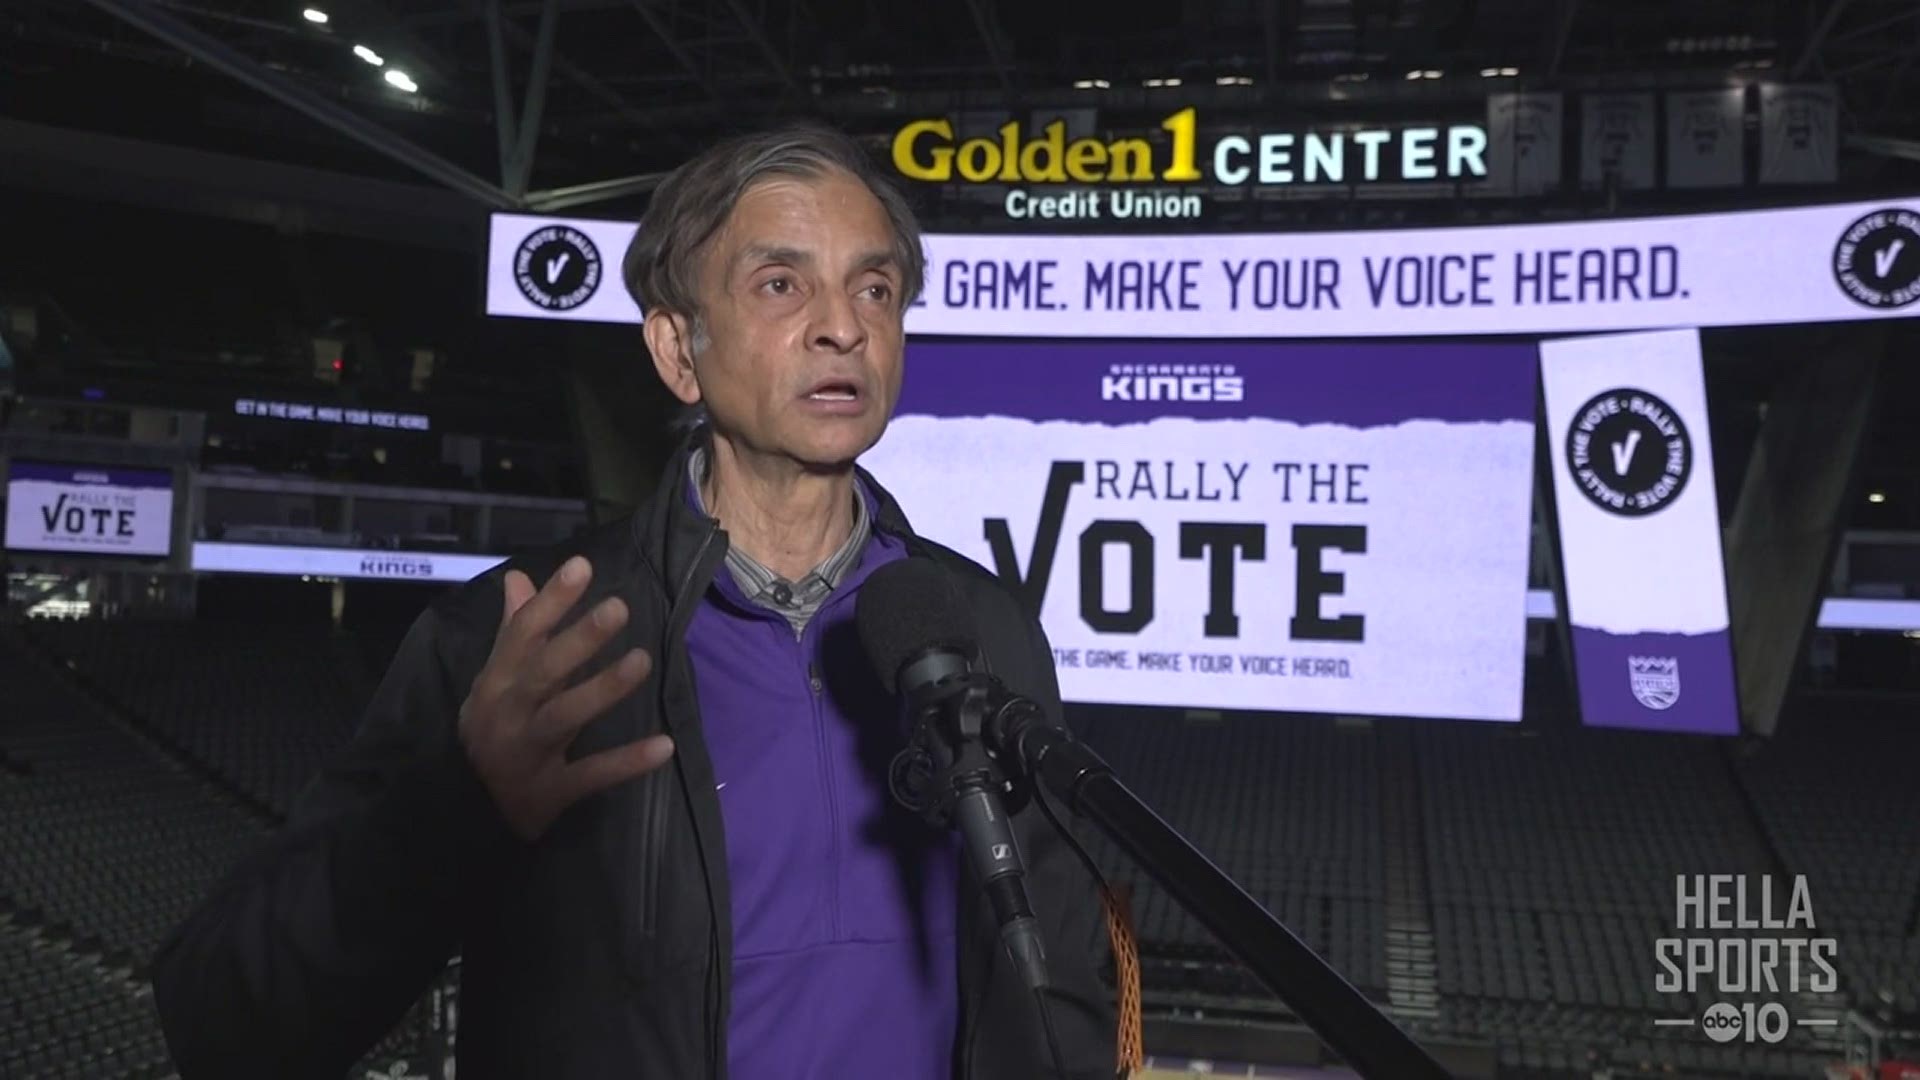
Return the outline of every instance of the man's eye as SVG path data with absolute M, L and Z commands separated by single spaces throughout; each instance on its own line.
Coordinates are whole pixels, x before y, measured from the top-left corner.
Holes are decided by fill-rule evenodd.
M 876 300 L 889 300 L 893 294 L 892 285 L 885 283 L 877 283 L 869 286 L 866 291 Z
M 763 284 L 762 288 L 777 295 L 785 295 L 793 290 L 793 282 L 787 277 L 778 277 L 769 280 Z

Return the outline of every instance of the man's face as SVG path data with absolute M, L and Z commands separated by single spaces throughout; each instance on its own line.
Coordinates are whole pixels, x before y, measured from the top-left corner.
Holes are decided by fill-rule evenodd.
M 855 177 L 837 172 L 818 177 L 774 177 L 749 188 L 707 250 L 702 279 L 701 309 L 708 343 L 680 378 L 662 369 L 682 401 L 704 400 L 717 431 L 751 452 L 787 458 L 817 470 L 844 467 L 880 440 L 900 390 L 903 344 L 900 300 L 902 272 L 893 252 L 893 232 L 880 202 Z

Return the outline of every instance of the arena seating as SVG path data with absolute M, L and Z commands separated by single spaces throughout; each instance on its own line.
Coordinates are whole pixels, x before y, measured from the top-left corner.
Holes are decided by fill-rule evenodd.
M 0 680 L 7 706 L 0 736 L 0 902 L 0 1076 L 107 1080 L 172 1075 L 144 977 L 152 952 L 233 865 L 265 838 L 272 820 L 249 796 L 280 791 L 265 783 L 246 793 L 207 770 L 209 762 L 184 759 L 144 720 L 121 717 L 79 687 L 73 673 L 13 627 L 0 627 Z M 321 692 L 310 680 L 232 679 L 266 697 L 222 699 L 231 714 L 208 709 L 197 725 L 214 732 L 255 724 L 280 701 L 291 715 L 303 715 L 301 697 Z M 364 1060 L 371 1066 L 427 1057 L 427 1013 L 418 1008 Z M 100 633 L 129 646 L 131 656 L 158 656 L 172 646 L 131 641 L 184 632 L 180 626 L 127 626 Z M 234 774 L 254 780 L 288 777 L 291 769 L 284 765 Z M 286 657 L 295 642 L 281 639 L 248 655 Z M 225 674 L 181 652 L 181 662 L 208 679 Z M 288 753 L 306 755 L 310 769 L 316 745 L 292 740 Z M 333 725 L 343 739 L 357 707 L 351 704 Z M 215 739 L 198 743 L 222 754 L 237 744 Z M 53 636 L 83 637 L 68 627 L 53 630 Z M 262 754 L 273 750 L 270 740 L 255 739 Z M 180 674 L 163 689 L 194 681 Z
M 1676 874 L 1808 874 L 1820 928 L 1838 936 L 1846 999 L 1911 1008 L 1920 966 L 1913 921 L 1920 898 L 1920 798 L 1903 772 L 1915 758 L 1912 725 L 1849 713 L 1791 718 L 1778 739 L 1745 753 L 1726 741 L 1598 731 L 1517 731 L 1498 726 L 1247 716 L 1185 720 L 1160 710 L 1076 709 L 1075 726 L 1137 792 L 1367 994 L 1389 1000 L 1388 911 L 1407 887 L 1430 918 L 1438 1015 L 1403 1018 L 1420 1035 L 1491 1043 L 1514 1076 L 1640 1075 L 1811 1076 L 1839 1057 L 1830 1037 L 1797 1031 L 1781 1046 L 1715 1045 L 1693 1031 L 1654 1028 L 1654 1017 L 1696 1015 L 1710 997 L 1656 994 L 1654 939 L 1673 935 Z M 96 622 L 0 628 L 0 673 L 10 708 L 0 739 L 0 977 L 0 1075 L 137 1077 L 166 1074 L 141 967 L 156 942 L 271 825 L 324 756 L 348 737 L 388 647 L 296 625 Z M 1132 888 L 1151 1007 L 1245 1017 L 1281 1017 L 1285 1009 L 1104 837 L 1088 831 L 1092 853 L 1111 879 Z M 369 1059 L 420 1058 L 431 1034 L 419 1009 Z M 1794 1003 L 1797 1015 L 1840 1005 L 1809 997 Z M 1403 859 L 1420 872 L 1402 882 Z
M 32 635 L 68 662 L 75 676 L 109 701 L 126 708 L 185 753 L 209 768 L 280 818 L 326 756 L 349 738 L 362 705 L 371 695 L 371 679 L 353 644 L 324 627 L 194 622 L 145 623 L 138 621 L 81 620 L 35 623 Z
M 1774 742 L 1739 760 L 1736 767 L 1769 836 L 1792 871 L 1806 873 L 1817 927 L 1839 941 L 1838 965 L 1850 997 L 1881 1004 L 1907 1016 L 1920 1015 L 1920 785 L 1915 782 L 1917 731 L 1914 716 L 1895 707 L 1830 700 L 1806 705 L 1788 719 Z
M 1103 709 L 1076 718 L 1084 738 L 1146 802 L 1360 988 L 1379 993 L 1386 986 L 1384 858 L 1381 847 L 1379 765 L 1375 741 L 1322 724 L 1285 723 L 1245 716 L 1201 723 L 1170 722 L 1166 711 Z M 1152 952 L 1178 959 L 1223 959 L 1209 935 L 1103 837 L 1094 836 L 1090 849 L 1112 881 L 1133 887 L 1137 930 Z M 1270 997 L 1264 989 L 1237 973 L 1214 975 L 1223 991 Z M 1284 781 L 1275 777 L 1276 762 L 1288 763 Z
M 1706 986 L 1692 996 L 1656 993 L 1656 939 L 1690 935 L 1675 930 L 1678 875 L 1781 873 L 1750 816 L 1718 742 L 1640 733 L 1583 730 L 1523 732 L 1473 725 L 1423 726 L 1414 731 L 1421 761 L 1422 811 L 1438 946 L 1438 977 L 1449 1031 L 1495 1040 L 1520 1067 L 1574 1067 L 1583 1062 L 1627 1070 L 1669 1063 L 1732 1075 L 1810 1076 L 1839 1053 L 1803 1029 L 1776 1047 L 1708 1043 L 1694 1028 L 1659 1029 L 1655 1018 L 1696 1017 L 1719 996 Z M 1821 1003 L 1806 999 L 1793 1007 L 1802 1016 Z

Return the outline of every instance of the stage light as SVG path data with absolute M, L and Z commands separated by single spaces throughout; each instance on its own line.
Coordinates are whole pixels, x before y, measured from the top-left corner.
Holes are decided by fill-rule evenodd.
M 356 44 L 353 48 L 354 54 L 365 62 L 375 66 L 384 66 L 384 58 L 363 44 Z
M 409 93 L 417 92 L 418 85 L 404 72 L 397 69 L 391 69 L 386 72 L 384 77 L 387 82 L 397 88 Z
M 321 10 L 309 7 L 305 9 L 302 14 L 305 19 L 310 22 L 323 25 L 329 23 L 329 17 L 327 13 Z

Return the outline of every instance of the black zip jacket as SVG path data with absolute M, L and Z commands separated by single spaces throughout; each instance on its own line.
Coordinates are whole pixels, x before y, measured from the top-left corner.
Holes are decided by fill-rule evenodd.
M 632 516 L 536 557 L 519 558 L 441 596 L 412 626 L 350 744 L 300 796 L 284 829 L 237 868 L 155 954 L 152 978 L 161 1024 L 183 1080 L 338 1078 L 400 1020 L 455 954 L 461 956 L 457 1068 L 461 1080 L 778 1080 L 727 1076 L 726 1035 L 732 954 L 720 810 L 683 633 L 726 551 L 726 535 L 681 498 L 689 448 L 681 447 L 649 501 Z M 575 804 L 536 843 L 521 842 L 497 812 L 457 742 L 457 711 L 490 651 L 501 618 L 504 570 L 520 568 L 539 586 L 573 553 L 590 558 L 595 576 L 577 612 L 612 594 L 630 606 L 630 621 L 594 665 L 641 645 L 655 658 L 654 674 L 630 698 L 584 728 L 572 752 L 580 756 L 663 731 L 676 740 L 669 765 Z M 1097 974 L 1107 946 L 1095 882 L 1035 806 L 1014 815 L 1055 983 L 1050 1004 L 1070 1078 L 1113 1077 L 1116 1039 L 1109 996 Z M 1007 959 L 972 869 L 961 874 L 960 1017 L 951 1073 L 955 1080 L 1015 1080 L 1055 1076 L 1034 1001 Z M 1050 647 L 1040 626 L 989 571 L 912 533 L 898 505 L 863 471 L 880 505 L 873 525 L 960 574 L 988 665 L 1012 689 L 1061 716 Z

